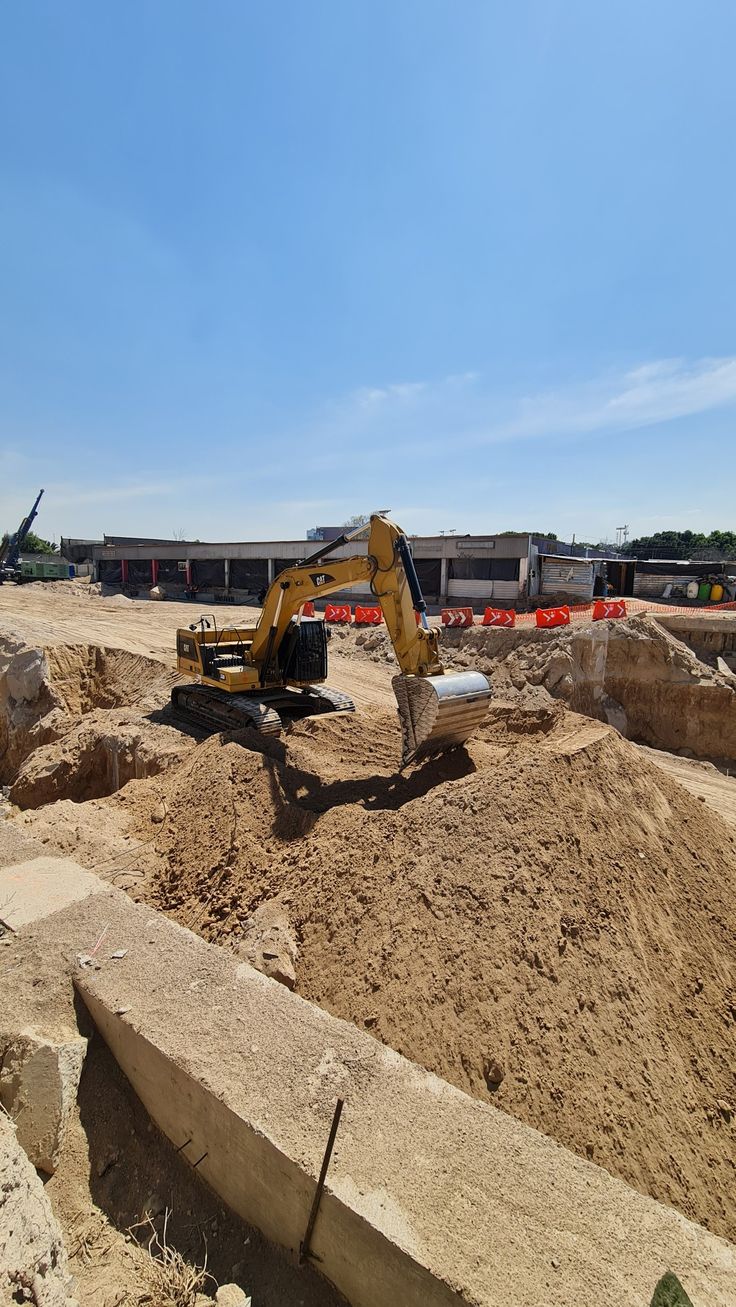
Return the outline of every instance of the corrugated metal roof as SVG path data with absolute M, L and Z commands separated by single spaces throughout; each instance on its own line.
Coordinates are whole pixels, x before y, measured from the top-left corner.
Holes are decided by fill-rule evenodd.
M 579 555 L 568 555 L 539 553 L 539 558 L 544 561 L 549 560 L 553 562 L 563 562 L 587 565 L 591 565 L 595 562 L 608 561 L 621 561 L 617 559 L 607 560 L 599 557 L 593 558 L 586 558 Z

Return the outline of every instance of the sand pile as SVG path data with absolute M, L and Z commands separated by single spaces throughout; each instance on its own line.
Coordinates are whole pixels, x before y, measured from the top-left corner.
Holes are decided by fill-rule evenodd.
M 154 837 L 160 865 L 154 895 L 159 904 L 210 939 L 237 944 L 264 903 L 288 917 L 297 944 L 296 989 L 480 1098 L 492 1102 L 724 1235 L 735 1235 L 733 1119 L 736 1109 L 733 1059 L 736 1007 L 733 979 L 735 850 L 730 829 L 607 726 L 555 707 L 530 712 L 496 705 L 489 727 L 467 748 L 396 777 L 398 733 L 393 715 L 314 719 L 295 726 L 284 741 L 263 746 L 248 731 L 240 743 L 209 739 L 165 777 L 125 790 L 116 800 L 139 820 L 139 836 Z
M 42 582 L 44 595 L 48 593 L 61 595 L 65 597 L 88 597 L 95 587 L 88 576 L 81 576 L 60 580 Z

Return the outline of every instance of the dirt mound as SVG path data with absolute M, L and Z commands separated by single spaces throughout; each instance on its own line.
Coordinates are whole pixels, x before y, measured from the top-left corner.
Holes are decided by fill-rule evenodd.
M 57 594 L 63 597 L 88 597 L 94 586 L 89 576 L 81 576 L 77 577 L 71 577 L 65 580 L 47 581 L 42 582 L 42 589 L 44 594 Z
M 464 630 L 439 627 L 441 656 L 444 664 L 455 671 L 472 668 L 493 677 L 496 693 L 504 697 L 521 697 L 528 706 L 549 704 L 551 697 L 568 699 L 572 691 L 572 659 L 570 631 L 546 631 L 526 626 L 513 629 L 486 628 L 476 626 Z M 351 627 L 336 627 L 331 631 L 335 653 L 353 653 L 377 663 L 395 664 L 395 657 L 387 631 L 382 628 L 363 630 Z
M 723 1234 L 734 1236 L 732 1124 L 736 1103 L 732 1056 L 736 1009 L 732 974 L 734 841 L 729 829 L 606 725 L 571 714 L 560 705 L 534 711 L 496 704 L 489 725 L 469 747 L 396 776 L 397 733 L 394 715 L 315 719 L 295 726 L 283 742 L 208 740 L 177 769 L 149 786 L 148 813 L 163 799 L 167 817 L 158 828 L 158 903 L 209 939 L 238 943 L 258 905 L 273 902 L 288 915 L 298 941 L 297 990 L 468 1091 L 506 1110 Z M 116 802 L 139 806 L 141 786 L 134 799 L 125 790 Z

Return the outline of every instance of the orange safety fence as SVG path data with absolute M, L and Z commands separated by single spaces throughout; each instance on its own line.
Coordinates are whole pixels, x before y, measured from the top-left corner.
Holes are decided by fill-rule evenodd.
M 356 625 L 378 625 L 382 623 L 383 617 L 381 606 L 365 606 L 356 604 L 354 612 L 354 621 Z
M 550 609 L 539 608 L 530 612 L 520 613 L 513 610 L 486 608 L 483 614 L 475 614 L 471 607 L 442 608 L 440 614 L 441 625 L 451 628 L 467 628 L 476 625 L 507 628 L 529 625 L 547 629 L 593 620 L 612 619 L 647 613 L 656 617 L 656 613 L 664 613 L 706 616 L 727 612 L 736 613 L 736 600 L 703 606 L 681 605 L 629 598 L 625 599 L 615 598 L 574 605 L 565 605 Z M 355 625 L 376 625 L 382 623 L 382 611 L 378 605 L 355 605 Z M 329 623 L 352 623 L 353 615 L 350 605 L 327 603 L 323 616 Z M 303 616 L 314 616 L 314 604 L 308 600 L 302 607 Z M 420 615 L 416 613 L 417 625 L 421 620 Z M 557 615 L 552 619 L 543 615 Z
M 324 620 L 329 623 L 350 623 L 352 615 L 350 604 L 335 604 L 327 603 L 325 609 L 324 616 Z
M 701 616 L 718 615 L 719 612 L 736 611 L 736 601 L 729 601 L 719 604 L 710 604 L 706 607 L 696 607 L 692 605 L 681 605 L 660 603 L 628 598 L 626 602 L 627 616 L 648 613 L 654 616 L 658 613 L 684 614 Z M 571 623 L 591 620 L 593 611 L 593 603 L 570 606 Z M 517 613 L 517 625 L 536 625 L 536 615 L 533 611 L 526 613 Z

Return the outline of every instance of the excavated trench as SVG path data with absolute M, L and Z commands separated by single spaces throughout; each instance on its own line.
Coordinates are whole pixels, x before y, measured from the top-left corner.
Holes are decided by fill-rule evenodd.
M 36 808 L 63 798 L 79 802 L 111 795 L 132 779 L 142 779 L 162 771 L 191 747 L 191 740 L 168 722 L 167 708 L 171 686 L 177 678 L 162 664 L 135 654 L 88 645 L 30 648 L 6 636 L 0 639 L 0 784 L 6 788 L 11 802 L 21 808 Z

